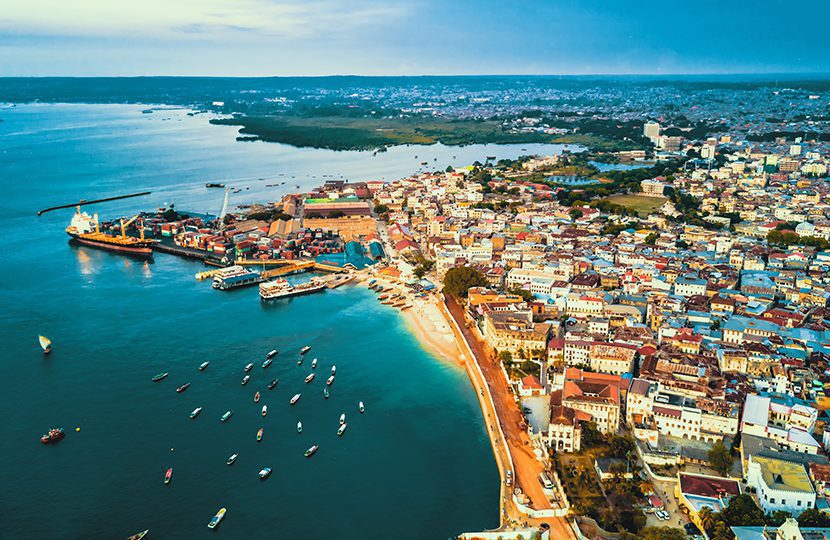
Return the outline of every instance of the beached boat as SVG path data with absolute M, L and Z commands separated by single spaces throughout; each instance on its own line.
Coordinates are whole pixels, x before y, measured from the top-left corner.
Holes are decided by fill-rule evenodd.
M 195 419 L 200 413 L 202 411 L 202 407 L 197 407 L 191 412 L 190 417 L 191 419 Z
M 364 404 L 361 400 L 359 403 L 359 409 L 360 413 L 364 413 L 365 410 L 364 405 Z
M 267 414 L 267 405 L 263 405 L 261 414 L 264 418 Z
M 52 428 L 45 434 L 41 437 L 41 441 L 43 444 L 47 444 L 59 441 L 65 436 L 65 431 L 61 428 Z
M 257 433 L 256 439 L 259 443 L 262 439 L 264 431 L 264 428 L 260 428 Z
M 273 358 L 278 354 L 278 350 L 272 350 L 266 354 L 266 358 L 268 359 L 272 359 Z
M 226 513 L 226 508 L 221 508 L 217 513 L 210 521 L 207 528 L 213 529 L 217 527 L 223 518 Z
M 326 382 L 326 386 L 327 385 L 331 386 L 329 385 L 333 384 L 335 377 L 334 375 L 333 375 L 329 377 Z
M 302 394 L 298 393 L 293 396 L 290 401 L 290 405 L 293 405 L 300 399 L 301 395 Z
M 265 467 L 267 468 L 264 468 L 259 471 L 259 475 L 260 479 L 264 480 L 268 478 L 272 472 L 271 468 Z
M 310 457 L 315 453 L 316 453 L 319 448 L 319 446 L 317 445 L 313 445 L 305 451 L 304 456 L 306 457 Z
M 227 461 L 227 465 L 231 465 L 237 460 L 238 456 L 238 454 L 232 454 Z
M 233 411 L 230 411 L 230 410 L 223 414 L 223 415 L 220 420 L 221 422 L 225 422 L 226 421 L 232 416 L 233 412 Z
M 305 383 L 309 383 L 312 382 L 315 377 L 315 373 L 311 372 L 305 379 Z
M 411 308 L 412 306 L 412 304 L 407 304 L 401 307 L 402 312 L 403 311 Z
M 388 297 L 388 295 L 384 294 L 382 294 L 378 296 L 378 299 L 382 301 L 387 299 Z
M 205 361 L 200 365 L 198 369 L 201 371 L 205 370 L 208 366 L 209 365 L 209 361 Z
M 241 382 L 242 385 L 246 385 L 249 381 L 250 379 L 250 375 L 245 375 L 247 376 L 244 376 Z
M 337 435 L 340 436 L 344 433 L 347 427 L 347 425 L 348 424 L 344 423 L 342 424 L 341 424 L 337 431 Z
M 172 478 L 173 468 L 172 470 L 172 467 L 167 470 L 164 478 L 164 482 L 165 484 L 169 484 Z
M 311 368 L 314 369 L 316 368 L 317 364 L 317 358 L 314 358 L 311 364 Z
M 302 432 L 302 422 L 300 421 L 298 421 L 297 426 L 297 432 L 300 433 Z
M 328 388 L 324 388 L 324 398 L 327 399 L 328 399 L 330 395 L 328 391 Z
M 345 420 L 346 416 L 345 413 L 342 413 L 339 420 L 340 425 L 341 425 L 345 424 Z
M 276 387 L 278 383 L 278 379 L 273 379 L 270 384 L 269 382 L 268 388 L 269 390 L 274 388 Z
M 257 403 L 260 401 L 261 396 L 259 391 L 257 391 L 254 396 L 254 402 Z
M 157 382 L 162 380 L 167 377 L 169 373 L 167 372 L 156 374 L 152 379 L 153 382 Z
M 266 368 L 272 363 L 273 359 L 274 358 L 267 358 L 262 364 L 262 368 L 264 369 Z
M 42 335 L 38 336 L 40 346 L 41 346 L 44 354 L 48 354 L 52 351 L 51 341 L 50 339 Z
M 131 536 L 126 539 L 128 540 L 141 540 L 149 533 L 149 529 L 144 531 L 143 531 Z
M 189 383 L 186 383 L 177 388 L 176 391 L 177 393 L 181 393 L 185 391 L 188 387 L 189 388 L 191 383 L 187 382 Z
M 254 364 L 253 363 L 249 363 L 245 366 L 244 371 L 245 373 L 250 372 L 254 366 Z
M 309 346 L 304 346 L 300 351 L 300 355 L 305 354 L 311 350 L 311 347 Z

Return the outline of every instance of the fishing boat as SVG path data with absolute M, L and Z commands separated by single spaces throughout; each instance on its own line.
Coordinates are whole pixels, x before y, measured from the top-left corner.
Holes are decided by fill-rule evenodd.
M 191 383 L 187 382 L 189 383 L 186 383 L 177 388 L 176 391 L 177 393 L 181 393 L 185 391 L 188 387 L 189 388 Z
M 359 403 L 359 410 L 361 414 L 364 413 L 365 409 L 364 404 L 361 400 Z
M 315 373 L 311 372 L 305 379 L 305 383 L 310 383 L 315 377 Z
M 149 529 L 147 530 L 146 530 L 131 536 L 126 539 L 128 540 L 141 540 L 149 533 Z
M 273 362 L 273 358 L 267 358 L 262 364 L 262 369 L 266 368 Z
M 268 388 L 269 390 L 274 388 L 276 387 L 278 383 L 278 379 L 273 379 L 270 384 L 269 382 Z
M 326 384 L 327 385 L 331 386 L 330 385 L 334 382 L 335 377 L 336 376 L 332 375 L 327 379 Z
M 242 385 L 246 385 L 249 381 L 250 379 L 250 375 L 245 375 L 247 376 L 244 376 L 241 382 Z
M 200 365 L 198 369 L 201 371 L 205 370 L 208 366 L 209 365 L 209 361 L 205 361 Z
M 328 399 L 330 394 L 329 395 L 328 388 L 324 388 L 324 398 L 327 399 Z
M 231 465 L 237 460 L 238 456 L 238 454 L 234 454 L 230 456 L 226 463 L 230 466 Z
M 191 419 L 195 419 L 200 413 L 202 411 L 202 407 L 197 407 L 191 412 L 190 417 Z
M 221 508 L 217 513 L 210 521 L 207 528 L 213 529 L 217 527 L 223 518 L 226 513 L 226 508 Z
M 230 410 L 223 414 L 220 421 L 223 422 L 227 421 L 232 415 L 233 413 L 234 412 Z
M 267 414 L 267 405 L 263 405 L 262 409 L 262 413 L 261 413 L 264 418 Z
M 260 428 L 257 433 L 256 440 L 257 438 L 257 442 L 260 442 L 262 439 L 264 431 L 264 428 Z
M 331 371 L 332 376 L 334 376 L 336 373 L 336 365 L 333 365 Z
M 266 354 L 266 358 L 268 359 L 272 359 L 274 357 L 278 354 L 278 350 L 272 350 Z
M 167 377 L 169 373 L 168 372 L 164 372 L 156 375 L 152 378 L 152 381 L 155 382 L 161 381 L 163 379 Z
M 260 479 L 264 480 L 268 478 L 268 477 L 271 473 L 271 468 L 264 468 L 259 471 L 259 475 Z
M 378 299 L 382 301 L 382 300 L 386 300 L 388 297 L 388 295 L 384 294 L 382 294 L 378 296 Z
M 303 360 L 303 356 L 299 354 L 297 364 L 298 366 L 302 364 Z
M 302 432 L 302 422 L 300 421 L 298 421 L 297 426 L 297 432 L 300 433 Z
M 43 335 L 39 335 L 38 337 L 40 345 L 43 351 L 43 354 L 49 354 L 52 349 L 51 344 L 51 340 Z
M 347 425 L 348 424 L 344 423 L 342 424 L 341 424 L 337 431 L 337 435 L 340 436 L 344 433 L 347 427 Z
M 313 445 L 308 449 L 304 452 L 305 457 L 310 457 L 319 449 L 319 445 Z
M 172 476 L 173 470 L 172 467 L 167 470 L 164 478 L 164 482 L 165 484 L 169 484 L 172 478 Z
M 341 425 L 345 424 L 345 420 L 346 416 L 345 413 L 342 413 L 339 420 L 340 425 Z
M 249 363 L 245 366 L 244 371 L 245 373 L 250 372 L 254 366 L 254 364 L 253 363 Z
M 300 354 L 302 355 L 305 354 L 311 350 L 311 347 L 309 346 L 305 346 L 300 350 Z
M 314 358 L 311 364 L 311 368 L 314 369 L 316 368 L 317 362 L 317 358 Z
M 61 428 L 52 428 L 45 434 L 41 438 L 41 442 L 44 444 L 48 444 L 53 442 L 57 442 L 65 436 L 65 431 Z
M 293 405 L 300 399 L 301 395 L 302 394 L 298 393 L 293 396 L 290 401 L 290 405 Z
M 412 306 L 412 304 L 407 304 L 401 307 L 402 312 L 403 311 L 411 308 Z

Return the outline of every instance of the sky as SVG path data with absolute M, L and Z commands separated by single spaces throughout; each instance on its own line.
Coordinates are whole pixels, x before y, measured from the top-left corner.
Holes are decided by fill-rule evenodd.
M 653 74 L 830 72 L 830 43 L 819 25 L 808 22 L 830 20 L 830 2 L 823 0 L 697 0 L 685 3 L 662 0 L 219 0 L 0 0 L 0 76 L 87 76 L 198 75 L 222 76 L 488 74 Z

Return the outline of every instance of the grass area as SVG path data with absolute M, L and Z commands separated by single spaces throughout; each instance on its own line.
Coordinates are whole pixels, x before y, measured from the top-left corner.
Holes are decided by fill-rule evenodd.
M 575 133 L 558 137 L 555 142 L 566 144 L 578 144 L 588 147 L 591 151 L 598 152 L 611 152 L 643 149 L 642 145 L 634 141 L 618 139 L 595 134 L 579 133 Z
M 604 199 L 612 203 L 620 205 L 637 211 L 641 217 L 645 217 L 659 209 L 665 203 L 667 199 L 663 197 L 650 197 L 642 195 L 637 195 L 626 194 L 611 196 Z

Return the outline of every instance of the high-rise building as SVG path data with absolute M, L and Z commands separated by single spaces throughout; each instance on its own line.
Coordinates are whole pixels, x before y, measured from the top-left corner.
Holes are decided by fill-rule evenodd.
M 661 127 L 659 123 L 652 121 L 650 121 L 644 124 L 643 131 L 644 136 L 648 138 L 652 143 L 656 144 L 658 139 L 660 135 Z

